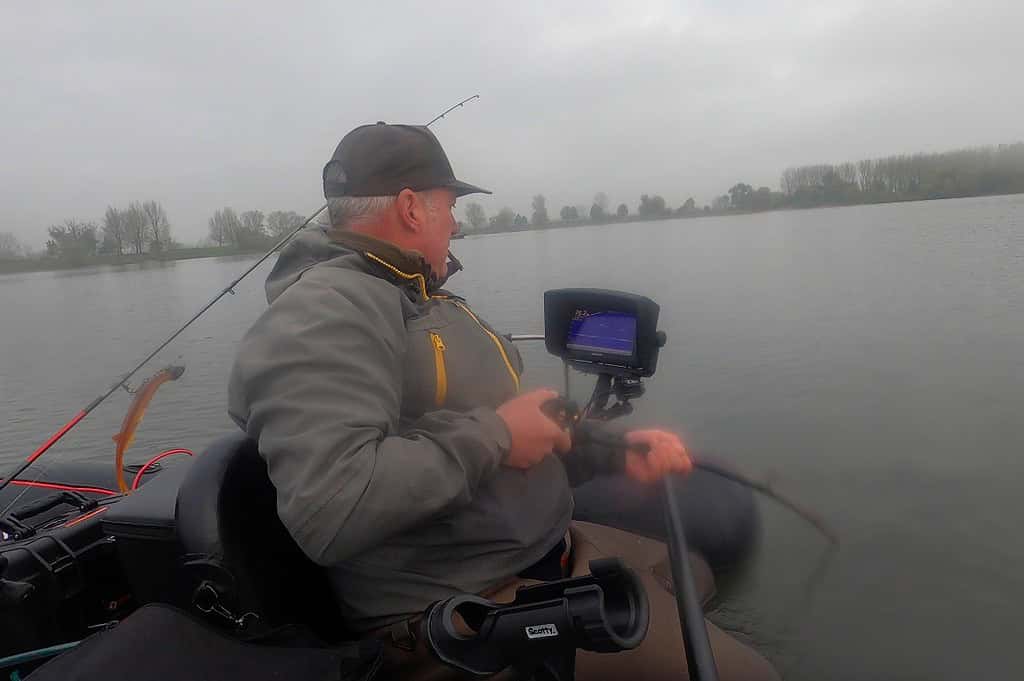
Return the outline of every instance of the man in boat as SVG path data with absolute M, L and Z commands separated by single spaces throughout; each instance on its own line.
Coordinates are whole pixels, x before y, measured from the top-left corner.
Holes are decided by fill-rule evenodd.
M 643 579 L 652 606 L 648 638 L 637 650 L 612 655 L 578 654 L 579 679 L 626 678 L 641 679 L 684 678 L 685 661 L 664 544 L 612 528 L 572 521 L 573 499 L 567 469 L 554 453 L 571 449 L 569 438 L 540 408 L 556 391 L 520 392 L 521 358 L 514 345 L 472 311 L 467 302 L 441 288 L 457 267 L 449 258 L 449 241 L 458 228 L 453 212 L 458 197 L 486 190 L 457 180 L 438 140 L 426 127 L 378 124 L 358 127 L 343 138 L 322 173 L 330 223 L 301 235 L 282 251 L 265 287 L 269 306 L 241 341 L 229 386 L 229 413 L 258 444 L 278 494 L 278 514 L 304 553 L 327 569 L 348 630 L 389 640 L 387 666 L 396 679 L 444 672 L 415 638 L 410 622 L 433 602 L 466 592 L 510 599 L 517 585 L 584 573 L 591 558 L 620 555 Z M 651 445 L 647 457 L 629 453 L 625 474 L 648 483 L 692 467 L 678 436 L 658 429 L 629 432 L 626 439 Z M 762 657 L 708 624 L 721 679 L 773 679 L 776 673 Z M 708 597 L 710 572 L 698 562 L 697 572 Z

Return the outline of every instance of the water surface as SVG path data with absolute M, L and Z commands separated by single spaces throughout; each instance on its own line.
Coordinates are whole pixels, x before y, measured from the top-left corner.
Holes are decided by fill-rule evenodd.
M 764 649 L 790 680 L 1020 678 L 1018 605 L 1024 595 L 1024 544 L 1018 527 L 1024 446 L 1019 421 L 1024 389 L 1024 195 L 601 226 L 466 238 L 453 244 L 467 268 L 450 285 L 496 326 L 511 332 L 541 332 L 543 290 L 564 286 L 594 286 L 639 292 L 659 301 L 669 342 L 633 420 L 679 428 L 693 449 L 713 450 L 763 474 L 824 514 L 844 538 L 839 553 L 823 561 L 823 541 L 788 512 L 764 503 L 765 534 L 758 560 L 712 618 Z M 125 372 L 252 261 L 248 257 L 0 276 L 0 463 L 10 466 Z M 159 356 L 151 369 L 176 361 L 188 366 L 184 378 L 160 389 L 128 457 L 136 461 L 171 445 L 201 450 L 211 439 L 234 428 L 225 414 L 225 389 L 235 343 L 266 305 L 261 286 L 266 264 Z M 122 392 L 110 399 L 44 458 L 108 458 L 130 396 Z M 560 366 L 537 345 L 524 347 L 527 386 L 560 385 Z M 573 384 L 577 394 L 588 386 L 582 376 Z

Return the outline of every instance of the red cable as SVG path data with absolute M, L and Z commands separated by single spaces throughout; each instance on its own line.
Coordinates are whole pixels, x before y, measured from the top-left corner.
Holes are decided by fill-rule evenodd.
M 117 492 L 107 488 L 84 486 L 79 486 L 66 484 L 37 481 L 17 480 L 12 480 L 10 484 L 17 486 L 30 487 L 85 493 L 101 494 L 107 496 L 119 494 Z
M 65 523 L 62 527 L 72 527 L 78 524 L 109 510 L 110 506 L 104 506 L 77 517 Z
M 149 467 L 166 457 L 177 454 L 185 454 L 189 456 L 194 456 L 193 452 L 187 449 L 179 448 L 169 450 L 165 451 L 155 456 L 145 463 L 137 472 L 130 487 L 132 491 L 136 490 L 141 481 L 143 475 Z
M 120 494 L 115 490 L 101 487 L 85 486 L 40 481 L 20 480 L 11 480 L 10 484 L 15 486 L 28 487 L 93 494 L 108 496 L 114 496 Z M 131 489 L 136 491 L 143 475 L 151 466 L 167 456 L 179 454 L 195 455 L 188 449 L 176 448 L 160 453 L 145 463 L 139 470 L 133 480 Z

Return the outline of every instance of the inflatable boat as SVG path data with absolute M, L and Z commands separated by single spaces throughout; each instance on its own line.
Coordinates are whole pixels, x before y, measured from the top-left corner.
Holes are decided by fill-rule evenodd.
M 237 678 L 373 678 L 381 652 L 348 634 L 324 571 L 304 555 L 276 515 L 276 493 L 256 443 L 240 432 L 219 438 L 199 453 L 180 448 L 154 453 L 141 464 L 125 465 L 122 458 L 157 383 L 149 383 L 116 437 L 115 466 L 93 462 L 52 462 L 39 477 L 19 471 L 0 491 L 0 679 L 107 679 L 123 648 L 151 642 L 158 651 L 124 653 L 152 664 L 132 673 L 134 679 Z M 627 445 L 600 441 L 608 431 L 590 426 L 631 412 L 630 400 L 644 394 L 640 379 L 652 375 L 664 334 L 653 332 L 657 308 L 652 301 L 616 292 L 569 288 L 545 297 L 545 335 L 519 338 L 546 341 L 549 350 L 575 369 L 598 375 L 594 394 L 583 410 L 564 399 L 551 415 L 596 453 L 577 459 L 592 467 L 589 481 L 574 489 L 574 520 L 613 527 L 669 543 L 672 572 L 666 578 L 676 595 L 691 679 L 715 678 L 701 610 L 714 596 L 716 578 L 742 564 L 757 544 L 761 522 L 751 487 L 770 492 L 708 456 L 694 456 L 698 466 L 687 478 L 666 480 L 664 487 L 640 484 L 620 475 Z M 572 679 L 575 650 L 615 652 L 638 646 L 647 629 L 647 599 L 634 574 L 613 558 L 590 563 L 590 574 L 520 589 L 512 603 L 491 603 L 473 595 L 432 606 L 419 621 L 436 657 L 461 671 L 480 676 L 519 663 L 522 678 Z M 651 307 L 653 318 L 637 313 L 637 328 L 650 323 L 649 354 L 636 349 L 631 366 L 617 350 L 613 358 L 566 344 L 559 318 L 577 317 L 583 304 Z M 203 663 L 240 670 L 256 664 L 253 674 L 211 672 Z M 153 376 L 160 381 L 180 377 L 181 368 L 167 368 Z M 469 622 L 473 636 L 454 625 Z M 51 438 L 29 463 L 56 439 Z
M 0 494 L 0 508 L 12 507 L 0 520 L 0 679 L 9 679 L 11 671 L 27 672 L 61 650 L 113 625 L 146 603 L 170 603 L 251 638 L 285 621 L 330 622 L 330 612 L 318 612 L 330 599 L 330 589 L 318 570 L 302 555 L 276 516 L 274 491 L 254 443 L 240 433 L 224 437 L 196 455 L 183 449 L 156 453 L 157 462 L 125 467 L 133 488 L 130 494 L 119 494 L 112 467 L 98 462 L 70 462 L 48 466 L 45 476 L 16 481 Z M 679 484 L 690 548 L 719 575 L 739 565 L 757 544 L 759 521 L 756 503 L 748 489 L 699 469 Z M 575 490 L 575 518 L 617 527 L 665 540 L 664 517 L 656 489 L 620 477 L 596 478 Z

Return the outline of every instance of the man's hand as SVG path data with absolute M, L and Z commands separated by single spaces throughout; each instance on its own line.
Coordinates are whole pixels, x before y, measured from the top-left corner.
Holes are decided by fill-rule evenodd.
M 563 429 L 540 409 L 545 402 L 558 397 L 558 393 L 549 389 L 541 389 L 522 394 L 504 403 L 496 410 L 499 417 L 503 419 L 511 435 L 511 449 L 502 463 L 513 468 L 527 469 L 538 463 L 554 451 L 565 452 L 571 448 L 571 439 L 569 433 Z
M 672 473 L 689 474 L 693 468 L 692 462 L 680 438 L 672 432 L 660 430 L 638 430 L 625 433 L 625 439 L 628 444 L 645 444 L 650 448 L 646 455 L 627 449 L 625 471 L 628 476 L 641 482 L 654 482 Z

